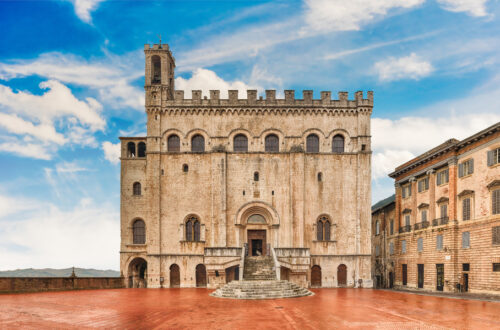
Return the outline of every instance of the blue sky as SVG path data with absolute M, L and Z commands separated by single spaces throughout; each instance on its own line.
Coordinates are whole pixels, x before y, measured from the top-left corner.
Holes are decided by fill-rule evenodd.
M 313 89 L 317 98 L 321 90 L 343 91 L 374 90 L 375 106 L 372 118 L 373 176 L 373 202 L 393 194 L 393 182 L 386 176 L 393 168 L 449 138 L 464 138 L 500 120 L 500 56 L 500 9 L 498 0 L 377 0 L 230 1 L 129 1 L 72 0 L 68 1 L 0 1 L 0 8 L 0 265 L 0 269 L 72 266 L 119 269 L 119 181 L 118 136 L 145 135 L 143 79 L 144 69 L 143 44 L 158 42 L 158 34 L 170 45 L 176 59 L 176 88 L 189 90 L 240 89 L 243 96 L 246 89 L 295 89 L 300 96 L 303 89 Z

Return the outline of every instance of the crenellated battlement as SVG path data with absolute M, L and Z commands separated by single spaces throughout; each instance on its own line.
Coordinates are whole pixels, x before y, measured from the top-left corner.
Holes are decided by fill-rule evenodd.
M 332 93 L 329 91 L 322 91 L 319 99 L 313 99 L 313 90 L 304 90 L 302 93 L 302 98 L 295 98 L 295 90 L 284 90 L 284 98 L 276 98 L 276 90 L 265 90 L 265 98 L 262 96 L 258 97 L 257 90 L 247 90 L 247 98 L 239 98 L 239 90 L 228 90 L 228 98 L 220 99 L 220 90 L 209 90 L 209 97 L 202 97 L 202 90 L 193 90 L 189 99 L 185 98 L 185 92 L 177 89 L 174 93 L 174 99 L 165 101 L 165 106 L 246 106 L 304 106 L 308 107 L 321 106 L 344 108 L 373 107 L 373 91 L 367 91 L 367 98 L 364 98 L 362 90 L 355 92 L 354 99 L 349 99 L 348 92 L 338 92 L 338 99 L 332 99 Z

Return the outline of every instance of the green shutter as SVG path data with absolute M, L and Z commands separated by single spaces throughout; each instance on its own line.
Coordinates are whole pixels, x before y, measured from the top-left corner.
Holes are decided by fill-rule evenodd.
M 464 163 L 460 163 L 459 166 L 459 175 L 458 173 L 459 178 L 464 176 Z

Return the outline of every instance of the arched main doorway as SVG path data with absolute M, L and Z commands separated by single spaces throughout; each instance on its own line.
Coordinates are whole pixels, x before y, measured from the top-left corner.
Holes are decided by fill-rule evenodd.
M 314 287 L 321 287 L 322 283 L 321 282 L 321 267 L 317 265 L 314 265 L 311 270 L 311 286 Z
M 204 265 L 202 264 L 200 264 L 196 266 L 196 287 L 206 287 L 207 285 L 206 269 Z
M 129 265 L 128 274 L 128 288 L 143 288 L 147 287 L 147 261 L 144 259 L 139 257 L 132 260 Z
M 342 264 L 341 264 L 338 266 L 337 275 L 338 286 L 346 286 L 347 284 L 347 269 L 346 265 Z
M 176 264 L 172 264 L 170 267 L 170 287 L 173 288 L 178 288 L 180 285 L 180 270 L 178 265 Z

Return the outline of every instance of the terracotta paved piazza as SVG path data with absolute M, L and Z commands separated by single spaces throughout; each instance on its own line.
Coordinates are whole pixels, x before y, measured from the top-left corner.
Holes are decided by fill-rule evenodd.
M 256 301 L 220 299 L 208 296 L 209 289 L 117 289 L 5 295 L 0 295 L 0 329 L 11 328 L 90 328 L 94 327 L 128 329 L 171 328 L 226 329 L 325 329 L 329 328 L 428 329 L 458 328 L 463 329 L 500 329 L 500 303 L 437 297 L 387 291 L 364 289 L 328 289 L 312 290 L 317 294 L 311 297 Z

